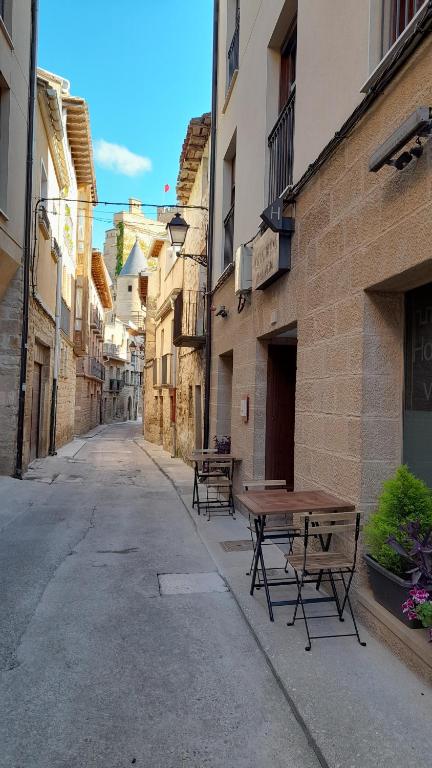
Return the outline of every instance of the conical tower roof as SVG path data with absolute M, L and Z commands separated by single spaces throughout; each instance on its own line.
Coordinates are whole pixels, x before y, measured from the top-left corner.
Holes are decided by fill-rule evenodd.
M 132 248 L 126 261 L 119 275 L 120 277 L 125 276 L 137 276 L 142 272 L 148 270 L 148 262 L 140 246 L 137 237 L 135 243 Z

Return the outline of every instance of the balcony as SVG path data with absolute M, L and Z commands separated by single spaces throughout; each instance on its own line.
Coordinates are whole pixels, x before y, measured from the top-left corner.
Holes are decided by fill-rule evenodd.
M 120 346 L 113 343 L 104 343 L 103 347 L 103 351 L 104 357 L 109 358 L 124 360 L 127 358 L 123 354 Z
M 63 332 L 68 336 L 70 336 L 71 328 L 71 310 L 67 305 L 63 298 L 61 300 L 61 308 L 60 327 Z
M 136 327 L 140 331 L 144 332 L 145 328 L 145 320 L 146 316 L 145 312 L 135 311 L 136 312 L 131 312 L 130 316 L 130 320 Z
M 118 393 L 122 390 L 124 385 L 124 381 L 121 379 L 110 379 L 109 382 L 109 391 L 113 393 Z
M 230 87 L 234 74 L 239 68 L 239 43 L 240 21 L 240 16 L 239 11 L 237 8 L 235 27 L 233 36 L 228 50 L 227 59 L 227 75 L 228 73 L 227 90 Z
M 90 311 L 90 328 L 97 332 L 95 333 L 103 338 L 104 332 L 104 325 L 102 317 L 97 307 L 91 304 Z
M 293 90 L 275 125 L 268 138 L 268 144 L 270 153 L 269 176 L 269 204 L 276 200 L 292 184 L 293 176 L 293 148 L 294 126 L 295 90 Z
M 42 232 L 43 236 L 45 240 L 51 240 L 51 227 L 48 214 L 45 206 L 40 206 L 38 210 L 38 218 L 39 226 Z
M 167 353 L 161 356 L 161 379 L 160 386 L 165 387 L 169 387 L 173 386 L 173 370 L 172 360 L 173 356 L 172 353 Z
M 83 376 L 96 379 L 103 381 L 105 380 L 105 368 L 102 362 L 91 356 L 84 356 L 82 357 L 78 357 L 77 362 L 77 376 Z
M 175 347 L 186 347 L 199 348 L 204 346 L 206 340 L 204 327 L 205 305 L 203 294 L 199 291 L 188 290 L 182 292 L 176 297 L 174 307 L 174 316 L 173 343 Z
M 51 240 L 51 254 L 55 261 L 57 263 L 62 255 L 60 247 L 55 237 L 54 236 Z
M 234 244 L 234 218 L 235 208 L 234 204 L 233 204 L 224 220 L 224 268 L 226 268 L 229 264 L 233 262 L 234 256 L 233 248 Z

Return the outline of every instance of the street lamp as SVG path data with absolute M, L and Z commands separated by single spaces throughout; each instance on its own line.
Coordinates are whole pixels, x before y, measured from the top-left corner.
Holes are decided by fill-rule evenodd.
M 167 228 L 171 245 L 174 247 L 183 247 L 185 242 L 187 233 L 189 226 L 185 220 L 181 216 L 179 212 L 177 212 L 170 222 L 167 224 Z

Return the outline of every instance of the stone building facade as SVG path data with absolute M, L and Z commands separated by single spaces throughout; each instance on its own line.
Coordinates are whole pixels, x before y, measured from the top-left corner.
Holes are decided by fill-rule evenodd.
M 205 266 L 208 193 L 208 164 L 210 115 L 207 113 L 190 121 L 181 153 L 177 189 L 179 204 L 192 208 L 182 208 L 182 215 L 189 226 L 184 246 L 180 255 L 167 241 L 167 237 L 155 239 L 149 255 L 157 257 L 157 267 L 149 278 L 146 326 L 146 346 L 144 380 L 144 434 L 150 441 L 162 444 L 166 450 L 187 460 L 194 447 L 203 447 L 204 350 L 205 342 L 205 295 L 206 273 Z M 189 257 L 194 255 L 198 260 Z
M 400 30 L 382 29 L 386 14 L 366 12 L 358 3 L 293 3 L 274 2 L 271 12 L 259 10 L 250 35 L 253 11 L 248 2 L 239 2 L 239 16 L 229 19 L 222 7 L 220 21 L 219 78 L 218 111 L 215 189 L 213 272 L 213 305 L 226 307 L 226 314 L 213 317 L 210 408 L 211 434 L 230 431 L 233 452 L 240 460 L 235 482 L 238 491 L 244 479 L 283 478 L 296 489 L 321 488 L 354 502 L 365 515 L 374 508 L 382 484 L 403 460 L 430 485 L 432 432 L 428 394 L 432 377 L 429 347 L 432 264 L 429 245 L 431 224 L 431 145 L 428 136 L 423 137 L 421 155 L 409 154 L 417 145 L 415 133 L 389 156 L 394 160 L 405 149 L 409 162 L 402 170 L 385 164 L 375 173 L 368 169 L 375 150 L 421 106 L 432 104 L 431 36 L 417 31 L 430 28 L 430 9 L 424 3 L 417 17 Z M 391 626 L 363 583 L 356 594 L 370 615 Z M 233 262 L 238 247 L 248 242 L 252 250 L 237 254 L 238 266 L 246 268 L 239 301 Z M 233 69 L 226 55 L 228 36 L 238 47 L 237 67 Z M 275 233 L 260 217 L 271 206 L 267 213 Z M 251 123 L 251 114 L 263 114 L 265 119 Z M 246 418 L 240 407 L 246 400 L 250 409 Z M 356 23 L 342 24 L 346 12 Z M 389 633 L 396 642 L 397 621 Z M 378 54 L 376 40 L 385 41 Z M 281 156 L 280 145 L 290 149 Z M 277 143 L 282 130 L 284 144 Z
M 0 14 L 0 185 L 0 473 L 10 474 L 15 470 L 18 408 L 23 295 L 23 270 L 22 266 L 24 233 L 25 189 L 27 146 L 28 103 L 31 32 L 31 0 L 24 0 L 20 3 L 6 3 Z

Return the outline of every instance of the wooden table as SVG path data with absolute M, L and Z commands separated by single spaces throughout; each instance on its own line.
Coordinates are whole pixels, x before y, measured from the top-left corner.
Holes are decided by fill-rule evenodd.
M 256 583 L 258 564 L 260 562 L 269 613 L 270 621 L 274 620 L 272 605 L 289 605 L 293 601 L 272 601 L 266 571 L 262 549 L 262 545 L 265 540 L 265 525 L 267 517 L 305 513 L 328 512 L 346 512 L 355 510 L 355 506 L 351 503 L 340 499 L 326 492 L 320 490 L 288 492 L 284 490 L 263 490 L 247 492 L 238 496 L 238 500 L 254 519 L 256 538 L 255 554 L 253 564 L 250 594 L 253 595 Z M 295 583 L 292 579 L 273 582 L 273 586 L 278 586 Z M 323 550 L 328 551 L 331 540 L 331 535 L 329 535 L 326 542 L 322 542 Z M 293 536 L 298 535 L 293 520 L 292 522 Z M 287 523 L 287 532 L 290 528 L 289 523 Z

